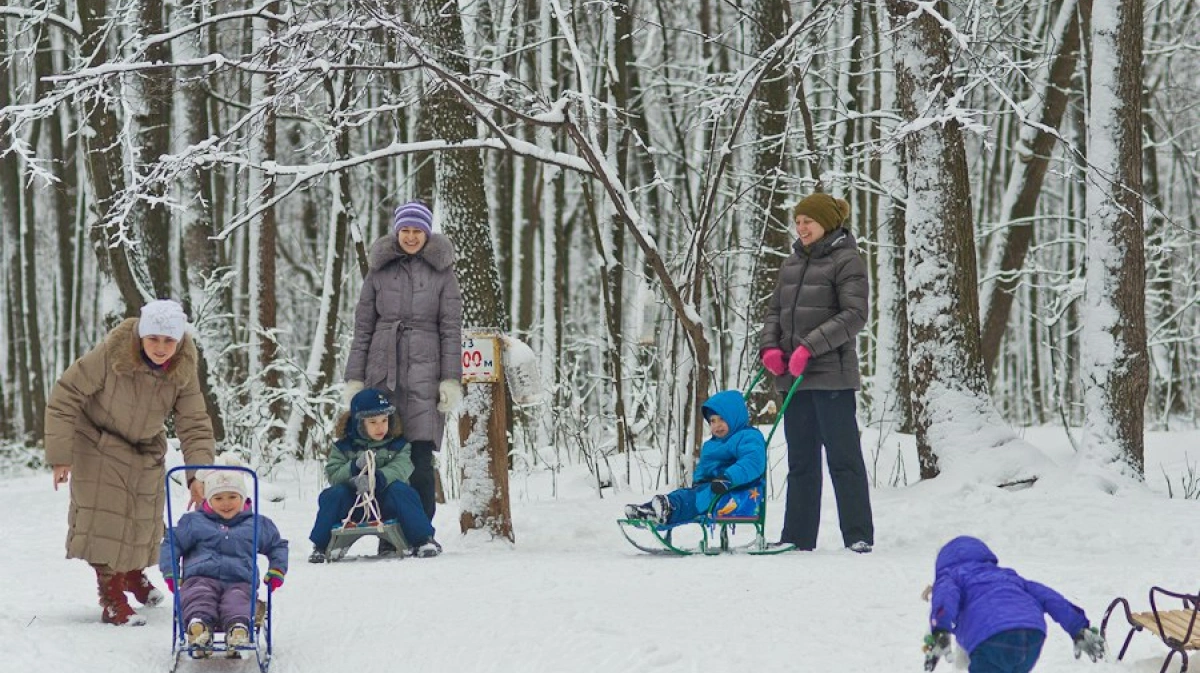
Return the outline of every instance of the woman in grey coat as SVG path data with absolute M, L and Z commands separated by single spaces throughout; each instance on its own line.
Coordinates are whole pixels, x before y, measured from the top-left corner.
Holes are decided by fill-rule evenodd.
M 432 232 L 433 216 L 427 205 L 415 200 L 398 207 L 394 213 L 392 235 L 379 238 L 369 247 L 369 267 L 355 312 L 354 334 L 345 372 L 347 401 L 365 387 L 387 390 L 399 415 L 405 438 L 411 443 L 414 471 L 410 479 L 431 521 L 436 509 L 433 452 L 440 449 L 446 414 L 461 402 L 462 300 L 454 269 L 455 250 L 447 236 Z
M 859 254 L 854 237 L 842 225 L 849 213 L 849 203 L 820 192 L 804 198 L 792 209 L 798 238 L 791 254 L 782 265 L 763 329 L 760 355 L 764 366 L 775 375 L 779 391 L 786 392 L 797 376 L 805 376 L 784 414 L 789 468 L 785 520 L 780 542 L 793 544 L 802 551 L 815 549 L 818 535 L 823 474 L 820 451 L 823 445 L 835 494 L 844 546 L 860 553 L 870 552 L 875 541 L 867 478 L 857 425 L 855 392 L 861 385 L 854 339 L 866 323 L 869 287 L 865 264 Z

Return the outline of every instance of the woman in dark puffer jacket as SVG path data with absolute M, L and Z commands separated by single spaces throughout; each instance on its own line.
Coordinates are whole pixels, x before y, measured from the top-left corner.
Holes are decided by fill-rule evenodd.
M 867 320 L 869 285 L 865 266 L 852 235 L 843 225 L 850 211 L 847 201 L 818 192 L 803 199 L 792 209 L 798 238 L 791 254 L 783 263 L 763 327 L 760 355 L 764 366 L 775 375 L 778 389 L 786 393 L 797 376 L 805 376 L 784 414 L 789 468 L 785 520 L 780 542 L 794 544 L 798 550 L 815 550 L 818 534 L 823 473 L 820 448 L 824 447 L 836 498 L 843 544 L 857 553 L 871 552 L 875 540 L 867 479 L 856 418 L 855 392 L 861 384 L 854 339 Z

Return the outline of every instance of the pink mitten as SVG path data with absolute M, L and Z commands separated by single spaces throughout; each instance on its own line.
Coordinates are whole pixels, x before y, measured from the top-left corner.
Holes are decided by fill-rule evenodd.
M 272 567 L 267 573 L 264 579 L 264 583 L 268 586 L 271 591 L 277 591 L 282 585 L 284 581 L 284 573 L 280 570 Z
M 171 577 L 164 577 L 164 581 L 168 589 L 171 593 L 175 593 L 175 580 Z
M 803 346 L 798 346 L 789 359 L 788 368 L 790 374 L 795 377 L 801 375 L 806 367 L 811 355 L 810 351 Z
M 768 371 L 777 376 L 782 375 L 785 371 L 785 367 L 783 359 L 783 351 L 779 348 L 768 348 L 761 353 L 761 361 Z

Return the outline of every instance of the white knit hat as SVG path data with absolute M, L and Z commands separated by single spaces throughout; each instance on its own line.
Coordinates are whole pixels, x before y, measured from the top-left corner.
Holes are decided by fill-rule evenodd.
M 138 325 L 138 337 L 145 337 L 154 335 L 167 336 L 177 341 L 182 339 L 187 327 L 188 319 L 181 305 L 173 300 L 156 300 L 148 303 L 141 308 L 141 315 Z
M 239 494 L 243 499 L 248 498 L 248 489 L 242 472 L 235 470 L 199 470 L 196 475 L 203 482 L 205 490 L 205 499 L 209 500 L 217 494 L 230 492 Z M 242 462 L 233 455 L 227 453 L 217 457 L 215 465 L 242 466 Z

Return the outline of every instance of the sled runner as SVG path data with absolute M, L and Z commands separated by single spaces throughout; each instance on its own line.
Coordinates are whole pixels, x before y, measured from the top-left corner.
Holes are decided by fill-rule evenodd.
M 748 553 L 754 555 L 771 555 L 793 550 L 795 546 L 789 543 L 773 544 L 767 542 L 765 535 L 767 473 L 757 480 L 740 486 L 714 499 L 706 512 L 692 520 L 669 525 L 660 524 L 653 520 L 624 518 L 617 521 L 624 537 L 638 550 L 652 554 L 669 555 L 715 555 L 732 552 Z M 694 545 L 677 544 L 673 539 L 675 529 L 698 524 L 701 530 L 699 543 Z M 783 417 L 783 413 L 803 378 L 799 376 L 792 385 L 766 439 L 765 446 L 769 448 L 771 439 Z M 737 524 L 752 526 L 756 535 L 751 541 L 738 544 L 733 539 Z M 744 396 L 748 398 L 750 393 L 765 375 L 765 367 L 759 367 Z
M 376 537 L 391 544 L 396 551 L 396 558 L 403 558 L 404 552 L 409 546 L 399 528 L 398 522 L 393 519 L 383 520 L 375 493 L 375 460 L 373 451 L 366 451 L 367 463 L 363 471 L 368 477 L 368 489 L 359 495 L 350 511 L 340 525 L 334 527 L 330 541 L 325 553 L 327 562 L 335 562 L 343 559 L 353 544 L 363 537 Z
M 1105 612 L 1101 626 L 1101 635 L 1107 639 L 1106 633 L 1109 617 L 1119 605 L 1123 607 L 1125 617 L 1130 627 L 1116 659 L 1122 659 L 1135 632 L 1146 630 L 1156 635 L 1170 650 L 1159 672 L 1164 673 L 1177 653 L 1181 658 L 1180 673 L 1188 671 L 1189 650 L 1200 650 L 1200 622 L 1197 618 L 1200 610 L 1200 595 L 1191 595 L 1174 592 L 1155 586 L 1150 589 L 1149 595 L 1150 611 L 1133 613 L 1127 600 L 1121 596 L 1114 599 Z M 1155 595 L 1182 601 L 1182 609 L 1169 609 L 1158 606 Z
M 244 652 L 253 652 L 261 673 L 267 673 L 272 657 L 271 626 L 272 591 L 268 586 L 265 601 L 257 597 L 257 587 L 259 575 L 258 554 L 254 559 L 252 572 L 251 613 L 254 617 L 254 628 L 250 631 L 248 643 L 241 645 L 226 645 L 224 632 L 214 631 L 211 642 L 203 646 L 192 645 L 187 642 L 186 626 L 183 620 L 179 588 L 186 579 L 181 572 L 180 557 L 174 546 L 174 536 L 169 533 L 175 522 L 170 495 L 173 473 L 185 470 L 230 470 L 243 472 L 249 475 L 253 485 L 254 534 L 253 548 L 258 549 L 259 521 L 259 492 L 257 474 L 252 470 L 243 466 L 215 465 L 202 466 L 186 465 L 170 469 L 166 474 L 168 543 L 170 547 L 174 576 L 178 579 L 177 590 L 173 592 L 172 663 L 170 670 L 175 671 L 184 655 L 194 659 L 206 659 L 218 653 L 229 659 L 241 659 Z
M 703 554 L 710 555 L 732 552 L 766 555 L 790 551 L 795 545 L 768 544 L 765 535 L 766 493 L 764 477 L 754 482 L 734 489 L 715 499 L 706 513 L 690 521 L 671 525 L 661 525 L 646 519 L 619 519 L 618 523 L 625 538 L 637 549 L 652 554 L 683 555 Z M 676 528 L 698 524 L 701 530 L 701 541 L 695 546 L 676 544 L 672 537 Z M 751 541 L 739 544 L 733 542 L 737 524 L 752 526 L 755 534 Z

